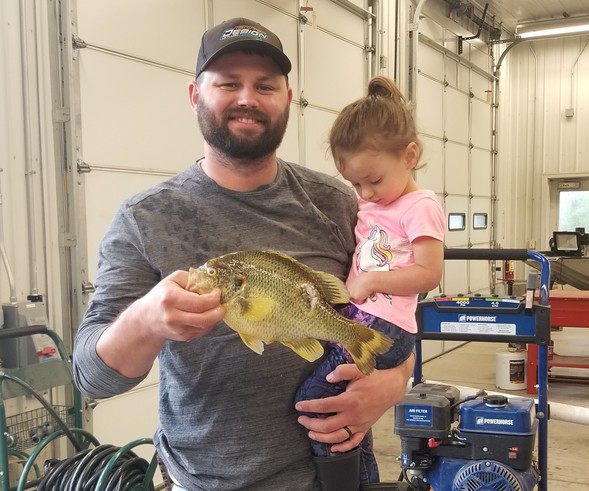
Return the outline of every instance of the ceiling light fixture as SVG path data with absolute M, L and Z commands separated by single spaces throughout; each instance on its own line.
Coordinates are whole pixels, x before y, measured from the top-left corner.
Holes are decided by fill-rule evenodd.
M 517 25 L 516 30 L 517 36 L 521 38 L 528 38 L 556 36 L 575 34 L 589 33 L 589 16 L 572 17 L 554 20 L 526 23 Z

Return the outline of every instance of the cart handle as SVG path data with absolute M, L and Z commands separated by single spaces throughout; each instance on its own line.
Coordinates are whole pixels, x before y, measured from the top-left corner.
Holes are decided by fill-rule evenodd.
M 529 258 L 527 249 L 503 249 L 495 248 L 491 249 L 465 248 L 457 248 L 453 249 L 449 248 L 444 248 L 444 259 L 451 260 L 518 260 L 525 261 Z
M 476 248 L 462 249 L 458 249 L 444 248 L 444 259 L 449 260 L 518 260 L 523 261 L 532 260 L 540 263 L 540 272 L 539 303 L 545 306 L 549 304 L 550 274 L 550 263 L 546 257 L 538 252 L 525 249 L 480 249 Z

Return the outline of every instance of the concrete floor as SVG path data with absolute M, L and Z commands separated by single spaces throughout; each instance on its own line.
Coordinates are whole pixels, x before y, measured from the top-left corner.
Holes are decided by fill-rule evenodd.
M 508 345 L 496 343 L 468 343 L 452 351 L 425 363 L 423 369 L 424 379 L 460 386 L 478 388 L 526 397 L 535 397 L 527 395 L 525 390 L 505 390 L 496 388 L 496 353 L 505 349 Z M 589 466 L 587 462 L 589 455 L 589 426 L 553 419 L 548 421 L 548 488 L 552 491 L 587 491 L 589 487 Z M 551 368 L 550 373 L 548 394 L 549 402 L 555 402 L 587 408 L 589 404 L 589 369 Z M 394 411 L 390 410 L 374 427 L 375 449 L 381 474 L 381 481 L 394 481 L 398 479 L 400 472 L 398 457 L 400 453 L 400 439 L 394 433 Z M 565 328 L 552 333 L 555 354 L 566 356 L 589 356 L 589 332 L 583 329 Z M 587 380 L 579 380 L 563 382 L 555 379 L 557 375 L 577 377 L 587 377 Z

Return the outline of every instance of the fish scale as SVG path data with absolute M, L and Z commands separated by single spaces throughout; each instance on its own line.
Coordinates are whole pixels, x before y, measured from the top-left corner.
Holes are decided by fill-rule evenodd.
M 225 323 L 239 334 L 245 345 L 259 354 L 263 353 L 265 344 L 278 342 L 291 349 L 308 361 L 314 361 L 323 355 L 324 349 L 319 340 L 339 343 L 346 348 L 361 371 L 368 375 L 375 367 L 375 357 L 388 351 L 392 345 L 392 340 L 383 334 L 342 316 L 331 305 L 349 302 L 349 296 L 343 282 L 331 274 L 316 271 L 288 255 L 277 251 L 239 251 L 211 259 L 198 268 L 190 268 L 186 289 L 199 294 L 207 293 L 216 288 L 221 289 L 221 304 L 226 308 Z

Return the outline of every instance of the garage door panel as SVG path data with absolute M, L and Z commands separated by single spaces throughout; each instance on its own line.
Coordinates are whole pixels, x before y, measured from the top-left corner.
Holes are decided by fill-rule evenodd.
M 489 292 L 490 288 L 490 265 L 489 261 L 481 260 L 469 261 L 470 292 Z
M 444 82 L 444 67 L 445 67 L 443 54 L 428 45 L 422 44 L 419 48 L 418 67 L 421 73 L 425 74 L 441 82 Z
M 445 91 L 445 100 L 446 104 L 444 112 L 445 124 L 445 132 L 446 136 L 449 140 L 465 144 L 469 143 L 469 99 L 468 95 L 448 86 Z
M 202 148 L 202 140 L 197 129 L 196 118 L 190 107 L 187 88 L 190 77 L 185 75 L 126 60 L 95 51 L 83 51 L 80 62 L 80 82 L 83 88 L 80 97 L 82 115 L 84 160 L 90 164 L 96 162 L 103 164 L 142 168 L 149 167 L 162 168 L 162 166 L 178 171 L 184 168 Z M 170 146 L 176 149 L 176 157 L 170 160 Z
M 490 80 L 478 73 L 473 72 L 471 76 L 471 87 L 472 92 L 475 97 L 484 101 L 488 99 L 487 95 L 492 88 Z
M 365 25 L 365 20 L 361 17 L 351 12 L 343 10 L 336 3 L 327 1 L 328 2 L 317 2 L 313 5 L 315 14 L 315 25 L 313 26 L 311 22 L 313 18 L 312 14 L 306 14 L 310 22 L 304 26 L 316 30 L 326 30 L 332 35 L 338 36 L 360 46 L 366 46 Z M 333 52 L 330 57 L 325 59 L 326 62 L 334 58 Z
M 305 110 L 306 129 L 305 133 L 306 149 L 305 161 L 307 167 L 323 172 L 329 175 L 336 176 L 338 173 L 335 167 L 331 153 L 328 144 L 328 136 L 329 130 L 336 117 L 336 114 L 319 109 L 308 107 Z
M 445 65 L 445 79 L 449 86 L 456 88 L 458 87 L 458 75 L 459 65 L 457 61 L 449 57 L 445 57 L 444 61 Z
M 486 196 L 490 198 L 492 195 L 492 156 L 490 152 L 476 148 L 471 149 L 471 180 L 470 185 L 472 194 L 478 196 Z
M 419 132 L 432 136 L 443 137 L 443 120 L 442 116 L 443 86 L 440 82 L 433 80 L 422 75 L 419 75 L 417 81 L 418 86 L 419 102 L 416 107 L 416 122 Z
M 458 70 L 458 89 L 466 93 L 470 93 L 470 69 L 466 66 L 460 63 Z
M 445 208 L 447 223 L 445 242 L 448 247 L 467 247 L 468 243 L 468 237 L 467 233 L 468 225 L 468 198 L 465 196 L 454 196 L 450 195 L 445 198 Z M 464 221 L 464 230 L 449 230 L 450 226 L 458 221 L 449 215 L 463 215 Z M 460 218 L 459 216 L 455 218 Z
M 364 50 L 350 43 L 335 37 L 321 30 L 305 27 L 305 80 L 304 97 L 313 105 L 317 105 L 339 112 L 343 107 L 362 95 L 366 91 L 365 56 Z M 334 91 L 334 83 L 317 83 L 318 80 L 324 80 L 319 76 L 328 72 L 331 81 L 337 81 L 338 89 Z M 339 57 L 334 57 L 332 53 L 339 53 Z
M 416 179 L 420 187 L 432 190 L 438 194 L 442 194 L 444 190 L 443 165 L 443 144 L 441 140 L 421 135 L 421 139 L 424 147 L 423 155 L 420 162 L 424 167 L 418 170 L 416 174 Z
M 204 27 L 205 11 L 204 0 L 175 0 L 172 9 L 169 2 L 158 0 L 103 0 L 99 2 L 88 0 L 78 0 L 78 36 L 87 42 L 188 70 L 194 70 L 196 53 Z M 177 16 L 176 12 L 183 12 Z
M 443 44 L 444 29 L 438 24 L 433 20 L 426 16 L 420 19 L 419 24 L 419 33 L 426 36 L 430 39 L 434 40 Z M 422 43 L 419 47 L 420 50 L 422 48 L 423 44 Z M 421 51 L 417 57 L 420 58 L 421 56 Z
M 488 49 L 486 45 L 482 43 L 473 44 L 469 43 L 470 45 L 470 60 L 472 64 L 478 67 L 482 70 L 489 73 L 492 69 L 491 59 L 488 53 Z
M 469 174 L 468 171 L 468 147 L 448 142 L 445 146 L 446 155 L 445 162 L 446 169 L 445 174 L 445 188 L 447 193 L 452 194 L 459 194 L 468 195 Z
M 455 295 L 459 293 L 466 293 L 465 287 L 468 283 L 468 275 L 467 262 L 465 261 L 450 260 L 444 262 L 443 289 L 443 293 L 450 295 Z
M 483 247 L 487 247 L 491 239 L 491 232 L 490 219 L 491 215 L 490 200 L 486 198 L 479 198 L 476 197 L 472 198 L 470 207 L 471 213 L 469 225 L 471 229 L 470 235 L 473 246 Z M 484 222 L 486 217 L 486 226 Z
M 299 163 L 301 160 L 301 156 L 299 155 L 298 136 L 298 121 L 297 121 L 299 109 L 299 105 L 293 103 L 290 107 L 289 121 L 287 127 L 285 135 L 277 153 L 278 156 L 283 159 L 291 162 L 295 162 Z
M 490 105 L 477 99 L 472 99 L 471 105 L 472 123 L 472 144 L 476 147 L 491 150 L 491 109 Z

